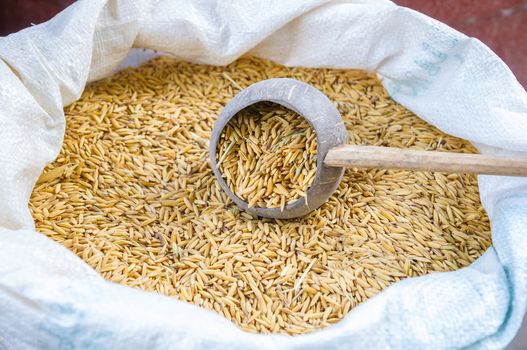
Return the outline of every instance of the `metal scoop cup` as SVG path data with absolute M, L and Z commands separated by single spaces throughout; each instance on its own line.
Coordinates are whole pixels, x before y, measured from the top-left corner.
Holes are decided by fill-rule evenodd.
M 343 175 L 344 168 L 338 167 L 329 167 L 324 164 L 325 156 L 330 149 L 347 144 L 347 132 L 339 112 L 327 97 L 317 89 L 308 84 L 292 79 L 278 78 L 261 81 L 252 85 L 238 93 L 223 109 L 213 128 L 209 151 L 212 168 L 222 188 L 235 203 L 242 209 L 254 215 L 273 218 L 284 219 L 294 218 L 305 215 L 322 205 L 336 189 Z M 238 112 L 251 105 L 264 101 L 277 103 L 295 112 L 304 117 L 314 130 L 317 138 L 317 171 L 311 186 L 306 192 L 306 196 L 286 205 L 283 211 L 279 208 L 249 207 L 247 203 L 232 192 L 228 186 L 217 165 L 217 144 L 223 129 Z

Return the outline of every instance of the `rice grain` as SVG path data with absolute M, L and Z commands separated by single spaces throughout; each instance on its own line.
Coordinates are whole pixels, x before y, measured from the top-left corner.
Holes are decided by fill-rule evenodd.
M 226 102 L 242 88 L 263 79 L 285 77 L 302 80 L 322 90 L 336 105 L 343 117 L 352 144 L 358 144 L 472 153 L 474 149 L 468 142 L 442 133 L 391 99 L 374 74 L 361 71 L 283 67 L 268 61 L 252 58 L 243 58 L 225 67 L 190 64 L 167 58 L 157 58 L 138 68 L 129 69 L 88 86 L 78 101 L 65 108 L 67 126 L 64 142 L 58 158 L 46 168 L 31 196 L 30 207 L 38 230 L 72 251 L 110 281 L 171 296 L 220 313 L 246 331 L 264 333 L 279 332 L 293 335 L 309 332 L 337 322 L 356 306 L 399 280 L 438 271 L 450 271 L 469 265 L 491 245 L 489 219 L 480 203 L 476 176 L 464 174 L 448 174 L 378 169 L 347 169 L 338 189 L 324 205 L 306 217 L 293 220 L 258 219 L 238 209 L 221 190 L 210 168 L 207 149 L 213 123 Z M 276 190 L 276 199 L 257 195 L 267 184 L 253 183 L 231 170 L 232 179 L 254 189 L 245 192 L 246 198 L 258 197 L 254 204 L 282 205 L 290 185 Z M 299 171 L 308 180 L 308 164 Z M 310 181 L 289 182 L 295 186 L 304 186 Z M 245 152 L 258 152 L 247 142 Z M 232 160 L 225 156 L 224 165 L 228 170 Z M 306 187 L 301 187 L 295 194 L 299 197 Z M 287 119 L 284 128 L 292 124 Z

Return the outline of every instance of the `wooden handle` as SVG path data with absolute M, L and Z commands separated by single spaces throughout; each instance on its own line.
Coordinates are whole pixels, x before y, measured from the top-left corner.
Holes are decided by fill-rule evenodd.
M 527 176 L 527 159 L 516 159 L 488 156 L 476 154 L 467 154 L 406 149 L 386 147 L 345 145 L 329 150 L 324 161 L 325 166 L 337 167 L 395 169 L 425 171 L 435 171 L 453 173 L 467 173 L 514 176 Z

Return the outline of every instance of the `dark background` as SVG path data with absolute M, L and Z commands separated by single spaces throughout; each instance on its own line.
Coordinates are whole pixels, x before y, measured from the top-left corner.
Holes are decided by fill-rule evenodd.
M 415 9 L 441 21 L 466 34 L 477 38 L 486 44 L 507 63 L 522 85 L 527 88 L 527 0 L 394 0 L 397 4 Z M 40 23 L 49 19 L 73 2 L 72 0 L 0 0 L 0 36 L 4 36 L 34 24 Z M 521 331 L 508 349 L 513 350 L 527 350 L 527 316 Z

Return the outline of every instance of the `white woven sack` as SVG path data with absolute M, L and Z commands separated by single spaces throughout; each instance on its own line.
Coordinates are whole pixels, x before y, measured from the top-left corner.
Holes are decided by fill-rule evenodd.
M 509 155 L 527 152 L 527 94 L 504 63 L 479 41 L 467 37 L 426 16 L 385 1 L 270 0 L 262 1 L 80 0 L 48 22 L 0 39 L 0 349 L 266 349 L 379 349 L 502 348 L 514 337 L 527 307 L 527 179 L 479 176 L 482 201 L 492 221 L 493 246 L 474 265 L 455 272 L 433 274 L 400 282 L 356 308 L 336 326 L 311 334 L 295 337 L 247 334 L 219 315 L 170 298 L 106 282 L 78 257 L 42 234 L 36 232 L 27 205 L 33 187 L 44 166 L 58 156 L 65 125 L 62 107 L 78 99 L 87 82 L 107 76 L 120 64 L 132 47 L 155 49 L 192 62 L 224 65 L 247 53 L 292 66 L 355 68 L 377 71 L 383 78 L 383 83 L 396 100 L 445 132 L 473 141 L 482 152 Z

